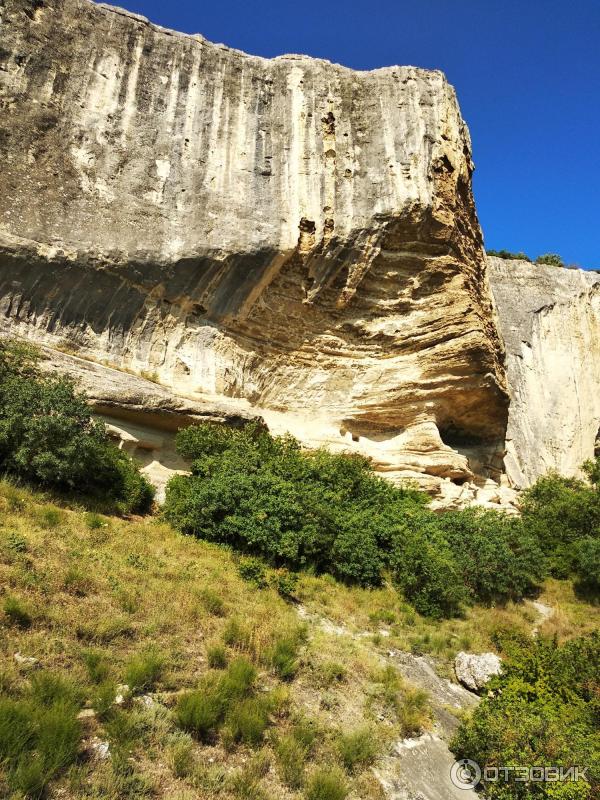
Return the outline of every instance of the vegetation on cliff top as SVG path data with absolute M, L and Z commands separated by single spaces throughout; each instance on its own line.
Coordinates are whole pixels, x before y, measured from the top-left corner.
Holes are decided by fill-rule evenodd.
M 576 268 L 576 265 L 566 265 L 561 256 L 557 254 L 549 253 L 538 256 L 535 260 L 531 258 L 523 252 L 512 252 L 504 249 L 498 250 L 491 249 L 486 251 L 488 256 L 493 256 L 508 260 L 524 260 L 533 263 L 561 267 Z

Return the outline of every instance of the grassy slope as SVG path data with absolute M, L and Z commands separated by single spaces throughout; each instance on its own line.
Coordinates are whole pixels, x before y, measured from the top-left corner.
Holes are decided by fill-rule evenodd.
M 164 798 L 299 798 L 309 796 L 310 774 L 319 764 L 344 766 L 339 736 L 368 726 L 380 752 L 385 752 L 389 742 L 428 726 L 427 709 L 414 710 L 409 688 L 382 672 L 382 655 L 391 647 L 431 653 L 440 659 L 440 669 L 450 671 L 451 658 L 459 649 L 490 650 L 493 631 L 500 623 L 532 629 L 537 613 L 528 605 L 472 610 L 465 619 L 432 624 L 422 619 L 389 588 L 370 591 L 345 587 L 326 577 L 303 576 L 296 594 L 309 613 L 307 642 L 298 653 L 298 672 L 292 681 L 282 681 L 270 661 L 272 645 L 296 632 L 300 621 L 295 605 L 281 599 L 273 589 L 255 589 L 238 576 L 235 556 L 224 549 L 181 536 L 157 520 L 125 520 L 58 508 L 35 494 L 0 483 L 0 603 L 14 599 L 31 617 L 31 625 L 20 626 L 14 615 L 0 615 L 0 691 L 15 695 L 27 687 L 32 668 L 16 662 L 14 653 L 37 659 L 41 668 L 69 676 L 81 694 L 81 707 L 91 707 L 98 692 L 81 657 L 89 648 L 106 654 L 109 678 L 115 686 L 124 682 L 132 659 L 151 648 L 163 666 L 151 692 L 154 702 L 131 698 L 105 722 L 94 716 L 85 717 L 81 759 L 53 786 L 65 799 L 157 796 Z M 242 631 L 227 648 L 228 660 L 242 652 L 258 666 L 260 689 L 277 689 L 279 701 L 263 744 L 252 749 L 242 745 L 225 747 L 222 740 L 203 746 L 177 730 L 172 711 L 182 690 L 193 688 L 208 669 L 208 650 L 232 633 L 232 619 Z M 541 631 L 568 636 L 599 626 L 600 610 L 577 602 L 568 583 L 549 582 L 541 599 L 556 611 Z M 320 731 L 297 777 L 291 779 L 279 741 L 290 732 L 301 731 L 307 720 Z M 356 745 L 365 762 L 345 771 L 352 798 L 380 798 L 380 790 L 368 767 L 369 747 Z M 114 757 L 103 761 L 84 754 L 92 739 L 109 742 Z M 339 636 L 332 625 L 316 625 L 317 616 L 367 636 Z M 288 767 L 304 759 L 293 753 L 287 756 Z

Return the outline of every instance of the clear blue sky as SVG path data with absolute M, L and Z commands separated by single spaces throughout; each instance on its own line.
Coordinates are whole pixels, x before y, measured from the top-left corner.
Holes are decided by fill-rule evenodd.
M 475 194 L 487 248 L 523 250 L 534 257 L 545 252 L 558 252 L 567 261 L 586 267 L 600 267 L 600 0 L 357 0 L 304 0 L 298 3 L 279 0 L 170 0 L 115 0 L 119 4 L 162 25 L 191 33 L 201 33 L 211 40 L 266 57 L 287 53 L 306 53 L 362 70 L 396 64 L 442 69 L 454 86 L 472 135 L 475 165 Z

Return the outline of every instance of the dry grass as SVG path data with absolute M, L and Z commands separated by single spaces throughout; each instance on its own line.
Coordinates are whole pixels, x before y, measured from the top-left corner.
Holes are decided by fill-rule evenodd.
M 347 717 L 353 730 L 368 724 L 381 729 L 377 736 L 382 748 L 400 731 L 399 719 L 375 720 L 369 700 L 375 685 L 373 675 L 380 662 L 367 639 L 359 643 L 300 622 L 294 603 L 284 601 L 273 588 L 255 589 L 239 576 L 235 556 L 227 550 L 180 535 L 156 519 L 120 519 L 51 504 L 42 496 L 0 481 L 0 609 L 7 605 L 0 618 L 0 693 L 17 696 L 27 690 L 32 675 L 42 670 L 66 676 L 77 688 L 82 708 L 95 708 L 96 715 L 85 715 L 82 753 L 93 739 L 110 742 L 111 759 L 81 758 L 53 783 L 67 800 L 153 796 L 167 798 L 303 798 L 313 764 L 342 768 L 339 740 L 342 719 Z M 206 745 L 178 729 L 175 710 L 182 692 L 195 688 L 204 676 L 241 655 L 251 660 L 257 669 L 256 693 L 269 692 L 273 700 L 264 737 L 253 747 L 221 734 Z M 295 787 L 287 785 L 277 760 L 283 738 L 297 735 L 307 763 L 300 763 Z M 375 798 L 368 762 L 376 755 L 370 753 L 346 776 L 354 798 Z M 121 707 L 112 705 L 119 683 L 133 684 Z M 38 660 L 37 669 L 15 660 L 14 654 Z M 307 744 L 308 730 L 319 730 L 318 739 Z M 9 792 L 0 772 L 0 794 Z
M 421 617 L 389 586 L 373 590 L 348 588 L 327 577 L 301 576 L 296 593 L 309 615 L 302 623 L 294 603 L 283 600 L 273 588 L 256 588 L 240 577 L 237 557 L 226 549 L 180 535 L 157 519 L 122 519 L 55 505 L 43 496 L 0 481 L 0 696 L 25 696 L 36 670 L 13 656 L 37 659 L 38 668 L 67 677 L 76 690 L 82 707 L 95 709 L 96 715 L 85 715 L 82 753 L 93 739 L 110 742 L 111 759 L 80 758 L 53 783 L 66 800 L 87 800 L 153 797 L 299 800 L 314 790 L 316 769 L 343 770 L 352 800 L 381 798 L 380 788 L 369 766 L 395 739 L 426 729 L 431 722 L 427 699 L 386 668 L 385 651 L 394 648 L 435 655 L 441 670 L 448 670 L 457 650 L 490 650 L 496 629 L 509 626 L 532 632 L 539 615 L 530 603 L 471 609 L 464 618 L 435 623 Z M 267 725 L 252 747 L 226 725 L 211 741 L 202 743 L 177 727 L 176 711 L 181 694 L 198 686 L 209 674 L 220 675 L 239 656 L 251 660 L 257 672 L 253 698 L 271 697 Z M 593 629 L 600 623 L 600 609 L 579 601 L 568 582 L 548 581 L 539 599 L 555 611 L 539 630 L 563 639 Z M 119 683 L 134 684 L 120 707 L 113 704 Z M 10 796 L 9 790 L 0 770 L 0 796 Z

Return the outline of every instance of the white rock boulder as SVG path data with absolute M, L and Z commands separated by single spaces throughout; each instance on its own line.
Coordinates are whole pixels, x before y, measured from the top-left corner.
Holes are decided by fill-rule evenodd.
M 501 670 L 501 661 L 499 657 L 491 652 L 480 654 L 472 654 L 464 652 L 459 652 L 456 657 L 454 666 L 457 679 L 465 686 L 473 691 L 478 691 L 482 689 L 493 676 L 500 674 Z

